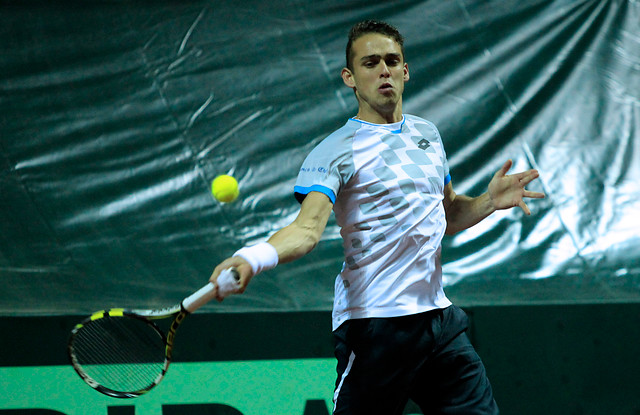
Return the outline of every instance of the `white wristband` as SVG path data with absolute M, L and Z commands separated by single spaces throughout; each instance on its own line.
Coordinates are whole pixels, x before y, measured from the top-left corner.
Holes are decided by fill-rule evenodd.
M 252 246 L 242 248 L 236 252 L 233 256 L 239 256 L 246 260 L 251 265 L 254 275 L 256 275 L 261 272 L 274 268 L 278 263 L 278 254 L 275 248 L 270 244 L 266 242 L 262 242 Z

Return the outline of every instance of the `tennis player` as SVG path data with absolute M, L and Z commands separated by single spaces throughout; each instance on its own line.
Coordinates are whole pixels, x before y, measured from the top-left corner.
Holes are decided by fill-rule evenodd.
M 344 83 L 354 91 L 359 104 L 358 113 L 316 147 L 303 163 L 293 191 L 302 208 L 294 221 L 274 234 L 265 242 L 242 248 L 215 268 L 211 278 L 213 282 L 224 268 L 236 267 L 241 276 L 241 292 L 259 272 L 299 258 L 311 251 L 319 241 L 332 210 L 341 229 L 345 258 L 343 267 L 335 282 L 335 297 L 332 317 L 338 373 L 334 398 L 334 414 L 379 415 L 401 414 L 409 398 L 417 403 L 425 414 L 497 414 L 498 410 L 483 364 L 466 336 L 467 318 L 463 311 L 452 304 L 443 291 L 440 258 L 442 237 L 474 226 L 496 210 L 517 207 L 530 214 L 524 198 L 543 198 L 544 194 L 524 189 L 539 175 L 535 169 L 507 176 L 513 162 L 507 161 L 489 183 L 487 192 L 477 197 L 458 195 L 453 189 L 443 143 L 434 123 L 402 112 L 402 97 L 405 84 L 409 79 L 409 68 L 404 59 L 403 37 L 395 28 L 383 22 L 365 20 L 351 29 L 346 50 L 347 66 L 340 72 Z

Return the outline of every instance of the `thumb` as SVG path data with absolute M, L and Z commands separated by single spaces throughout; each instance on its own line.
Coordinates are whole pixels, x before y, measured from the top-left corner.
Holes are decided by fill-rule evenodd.
M 513 165 L 513 161 L 510 159 L 506 161 L 501 168 L 496 174 L 495 176 L 502 177 L 504 177 Z

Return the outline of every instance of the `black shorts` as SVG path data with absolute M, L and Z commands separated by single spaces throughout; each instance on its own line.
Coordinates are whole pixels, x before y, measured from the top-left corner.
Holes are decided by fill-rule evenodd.
M 468 324 L 467 315 L 455 305 L 447 308 L 401 317 L 356 319 L 345 322 L 334 332 L 338 374 L 334 399 L 334 415 L 401 415 L 409 399 L 413 400 L 425 414 L 438 414 L 491 415 L 499 413 L 483 364 L 465 334 Z

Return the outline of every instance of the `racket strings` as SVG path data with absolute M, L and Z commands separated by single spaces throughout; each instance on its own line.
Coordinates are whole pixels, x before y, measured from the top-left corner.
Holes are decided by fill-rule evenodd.
M 163 336 L 149 323 L 138 319 L 126 317 L 106 317 L 95 320 L 85 325 L 76 333 L 73 343 L 73 351 L 78 363 L 86 374 L 99 384 L 115 391 L 137 391 L 146 389 L 157 381 L 162 375 L 165 365 L 165 344 Z

